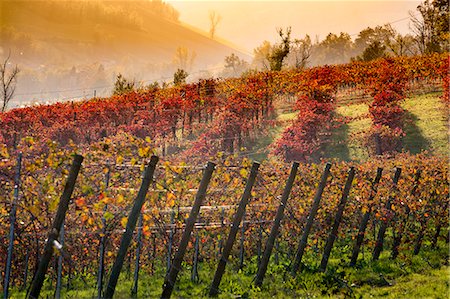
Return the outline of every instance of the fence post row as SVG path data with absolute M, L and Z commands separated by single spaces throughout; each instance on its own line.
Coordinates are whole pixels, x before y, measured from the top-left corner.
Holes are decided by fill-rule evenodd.
M 386 217 L 382 220 L 381 225 L 379 229 L 377 238 L 375 246 L 373 253 L 372 258 L 374 261 L 379 259 L 380 254 L 383 248 L 383 245 L 385 233 L 388 225 L 388 221 Z M 397 189 L 397 184 L 401 174 L 402 169 L 400 167 L 396 167 L 396 170 L 393 179 L 392 191 Z M 391 211 L 392 201 L 393 200 L 392 196 L 389 196 L 387 201 L 386 203 L 386 207 L 387 211 Z
M 392 249 L 392 253 L 391 258 L 395 260 L 399 253 L 399 251 L 398 250 L 403 236 L 403 232 L 405 231 L 409 216 L 410 212 L 410 209 L 407 203 L 405 203 L 405 207 L 406 213 L 405 217 L 401 223 L 399 225 L 399 229 L 396 236 L 394 237 Z M 413 187 L 411 191 L 411 196 L 414 197 L 418 186 L 421 174 L 421 170 L 417 170 L 414 179 L 414 183 Z
M 373 200 L 377 193 L 379 181 L 381 180 L 383 168 L 378 167 L 376 176 L 373 182 L 372 181 L 371 192 L 369 196 L 367 210 L 364 214 L 361 221 L 358 233 L 354 247 L 352 253 L 350 264 L 352 267 L 356 265 L 357 260 L 361 246 L 364 240 L 364 236 L 373 206 Z
M 49 263 L 53 254 L 53 249 L 54 243 L 58 238 L 61 227 L 64 221 L 65 215 L 67 211 L 71 196 L 73 192 L 75 184 L 83 159 L 82 155 L 75 155 L 73 161 L 58 207 L 57 213 L 47 240 L 42 257 L 41 258 L 31 286 L 30 293 L 26 296 L 29 298 L 38 298 L 43 284 Z
M 21 168 L 22 162 L 22 153 L 20 152 L 17 159 L 15 179 L 14 182 L 14 192 L 12 204 L 10 214 L 10 223 L 9 242 L 8 246 L 6 267 L 5 271 L 4 288 L 4 299 L 7 299 L 9 295 L 9 281 L 11 272 L 12 256 L 13 253 L 14 235 L 17 209 L 17 205 L 19 197 L 20 185 Z
M 145 170 L 140 188 L 131 211 L 128 218 L 125 231 L 122 237 L 118 253 L 112 268 L 111 273 L 104 296 L 106 298 L 112 298 L 114 294 L 117 283 L 129 245 L 130 245 L 135 227 L 141 210 L 143 205 L 151 182 L 152 182 L 155 169 L 159 159 L 157 156 L 152 156 Z
M 284 214 L 284 210 L 286 205 L 298 170 L 299 164 L 298 162 L 294 162 L 292 165 L 290 174 L 288 179 L 282 196 L 280 205 L 279 205 L 273 225 L 269 236 L 267 240 L 264 252 L 262 257 L 261 262 L 256 275 L 255 282 L 255 286 L 259 287 L 262 285 L 265 274 L 267 270 L 268 265 L 275 240 L 278 234 L 280 224 Z
M 337 237 L 339 227 L 347 200 L 352 184 L 355 174 L 354 167 L 351 167 L 349 171 L 346 183 L 343 191 L 341 199 L 339 203 L 332 229 L 326 243 L 324 251 L 323 256 L 319 269 L 323 273 L 326 269 L 331 251 L 334 243 Z
M 181 268 L 181 264 L 184 257 L 185 252 L 197 217 L 198 216 L 201 204 L 206 195 L 206 191 L 216 164 L 209 162 L 208 163 L 205 170 L 192 208 L 190 212 L 189 218 L 187 219 L 185 228 L 177 251 L 171 264 L 170 270 L 169 271 L 165 278 L 161 298 L 170 298 L 172 292 L 179 272 Z
M 234 243 L 239 227 L 241 221 L 244 215 L 246 207 L 251 196 L 252 188 L 255 182 L 258 171 L 260 164 L 256 162 L 254 162 L 251 169 L 250 174 L 247 180 L 246 186 L 235 215 L 233 219 L 232 225 L 226 242 L 221 254 L 213 280 L 209 292 L 209 296 L 215 296 L 218 294 L 220 282 L 224 273 L 226 265 Z
M 307 240 L 314 221 L 314 219 L 317 213 L 322 195 L 326 185 L 327 179 L 330 173 L 331 163 L 326 163 L 321 179 L 317 189 L 311 209 L 300 241 L 299 244 L 291 271 L 292 271 L 292 275 L 296 275 L 296 274 L 301 263 L 302 257 L 304 253 L 305 249 L 307 245 Z

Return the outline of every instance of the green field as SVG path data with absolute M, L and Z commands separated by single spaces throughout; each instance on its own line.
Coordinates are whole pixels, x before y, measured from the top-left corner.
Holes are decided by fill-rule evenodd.
M 237 260 L 236 255 L 228 265 L 220 286 L 221 292 L 218 298 L 409 298 L 448 298 L 450 268 L 448 264 L 448 244 L 442 241 L 439 245 L 439 249 L 431 249 L 427 242 L 419 255 L 413 256 L 411 251 L 405 249 L 396 261 L 390 259 L 388 249 L 383 252 L 379 261 L 372 262 L 369 246 L 355 268 L 348 267 L 348 250 L 335 248 L 326 273 L 316 271 L 321 257 L 321 252 L 315 253 L 310 250 L 305 255 L 305 268 L 294 279 L 288 270 L 289 258 L 281 253 L 279 263 L 276 265 L 272 256 L 262 289 L 251 286 L 257 270 L 256 256 L 246 261 L 243 270 L 237 270 Z M 207 294 L 215 269 L 216 263 L 199 263 L 199 282 L 191 282 L 192 259 L 188 256 L 179 275 L 172 298 L 208 298 Z M 152 273 L 143 266 L 139 278 L 138 298 L 160 298 L 165 272 L 165 268 L 160 258 L 156 263 L 156 269 Z M 84 274 L 82 280 L 80 275 L 74 274 L 72 278 L 70 291 L 66 288 L 67 276 L 63 278 L 62 298 L 94 298 L 96 294 L 96 280 L 93 274 Z M 131 266 L 123 268 L 115 294 L 115 298 L 130 298 L 133 281 L 134 261 Z M 54 297 L 55 279 L 47 279 L 41 293 L 42 298 Z M 16 289 L 12 291 L 12 298 L 24 298 L 25 292 Z M 47 278 L 54 278 L 54 274 L 48 274 Z

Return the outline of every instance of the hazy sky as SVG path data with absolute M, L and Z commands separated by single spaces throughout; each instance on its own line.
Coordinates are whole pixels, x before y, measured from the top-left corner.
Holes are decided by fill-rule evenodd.
M 277 41 L 276 28 L 292 26 L 292 37 L 297 38 L 309 34 L 313 40 L 317 37 L 321 40 L 330 32 L 336 33 L 347 32 L 355 37 L 359 31 L 369 26 L 373 27 L 377 25 L 393 22 L 392 26 L 402 33 L 409 32 L 408 11 L 417 12 L 416 7 L 422 2 L 405 0 L 389 1 L 297 1 L 205 1 L 173 0 L 167 2 L 173 5 L 180 13 L 180 20 L 205 31 L 209 31 L 209 12 L 213 10 L 220 14 L 222 19 L 217 28 L 217 36 L 224 38 L 251 53 L 254 48 L 261 44 L 264 40 Z

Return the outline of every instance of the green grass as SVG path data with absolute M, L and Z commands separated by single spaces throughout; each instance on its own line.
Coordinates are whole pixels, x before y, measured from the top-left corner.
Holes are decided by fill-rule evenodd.
M 415 273 L 402 277 L 396 281 L 394 285 L 385 287 L 375 288 L 369 286 L 365 286 L 359 289 L 357 292 L 366 297 L 400 298 L 448 298 L 449 294 L 449 267 L 441 267 L 443 268 L 430 270 L 425 273 Z
M 227 267 L 220 286 L 221 291 L 219 298 L 380 298 L 448 298 L 449 284 L 448 245 L 441 239 L 438 249 L 431 249 L 429 242 L 425 243 L 419 255 L 415 256 L 405 248 L 396 260 L 390 260 L 390 250 L 383 251 L 379 261 L 371 262 L 370 248 L 365 248 L 366 254 L 361 256 L 355 268 L 348 267 L 349 246 L 340 246 L 333 249 L 326 273 L 322 273 L 317 270 L 323 249 L 315 251 L 308 247 L 303 260 L 305 267 L 295 278 L 290 275 L 289 268 L 291 259 L 285 254 L 286 250 L 281 250 L 279 264 L 274 264 L 273 253 L 262 288 L 253 287 L 253 282 L 257 269 L 256 255 L 246 260 L 243 270 L 237 270 L 237 259 L 233 257 Z M 191 272 L 190 257 L 188 262 L 184 263 L 178 277 L 172 298 L 206 298 L 216 265 L 216 261 L 199 263 L 199 282 L 192 282 L 190 278 Z M 160 259 L 156 264 L 156 269 L 151 275 L 146 268 L 142 269 L 139 278 L 138 298 L 160 298 L 165 272 L 165 264 Z M 96 294 L 95 278 L 92 274 L 85 276 L 86 284 L 77 275 L 72 281 L 72 289 L 68 291 L 63 287 L 62 298 L 93 298 Z M 131 298 L 133 266 L 128 274 L 124 265 L 116 290 L 114 298 Z M 41 293 L 42 298 L 53 297 L 55 283 L 46 280 Z M 12 289 L 11 298 L 24 298 L 26 292 Z
M 282 121 L 287 121 L 295 119 L 295 118 L 297 114 L 297 112 L 289 112 L 291 113 L 287 113 L 278 115 L 277 120 Z
M 407 112 L 405 129 L 406 135 L 404 139 L 404 145 L 405 149 L 413 153 L 417 153 L 424 149 L 442 155 L 447 155 L 449 146 L 447 125 L 448 121 L 448 109 L 439 97 L 437 93 L 430 94 L 414 97 L 405 101 L 402 106 Z

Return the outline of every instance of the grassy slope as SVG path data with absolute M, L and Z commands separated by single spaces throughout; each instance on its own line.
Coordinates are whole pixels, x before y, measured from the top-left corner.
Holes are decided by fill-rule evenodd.
M 414 96 L 405 100 L 402 106 L 406 111 L 405 122 L 405 131 L 406 135 L 403 141 L 404 150 L 413 153 L 418 153 L 425 150 L 437 155 L 447 155 L 449 143 L 448 138 L 448 113 L 447 109 L 439 97 L 440 93 L 432 93 L 423 95 Z M 350 160 L 361 161 L 368 158 L 367 150 L 363 147 L 352 137 L 367 130 L 371 125 L 367 104 L 355 104 L 353 105 L 341 106 L 336 109 L 337 116 L 348 117 L 352 119 L 349 123 L 342 126 L 334 131 L 332 136 L 333 140 L 333 144 L 326 149 L 325 158 L 337 158 L 343 160 Z M 284 121 L 283 126 L 288 126 L 290 120 L 295 118 L 296 113 L 286 113 L 278 116 L 278 120 Z M 280 136 L 282 131 L 282 127 L 278 127 L 273 130 L 274 134 L 271 136 L 274 140 Z

